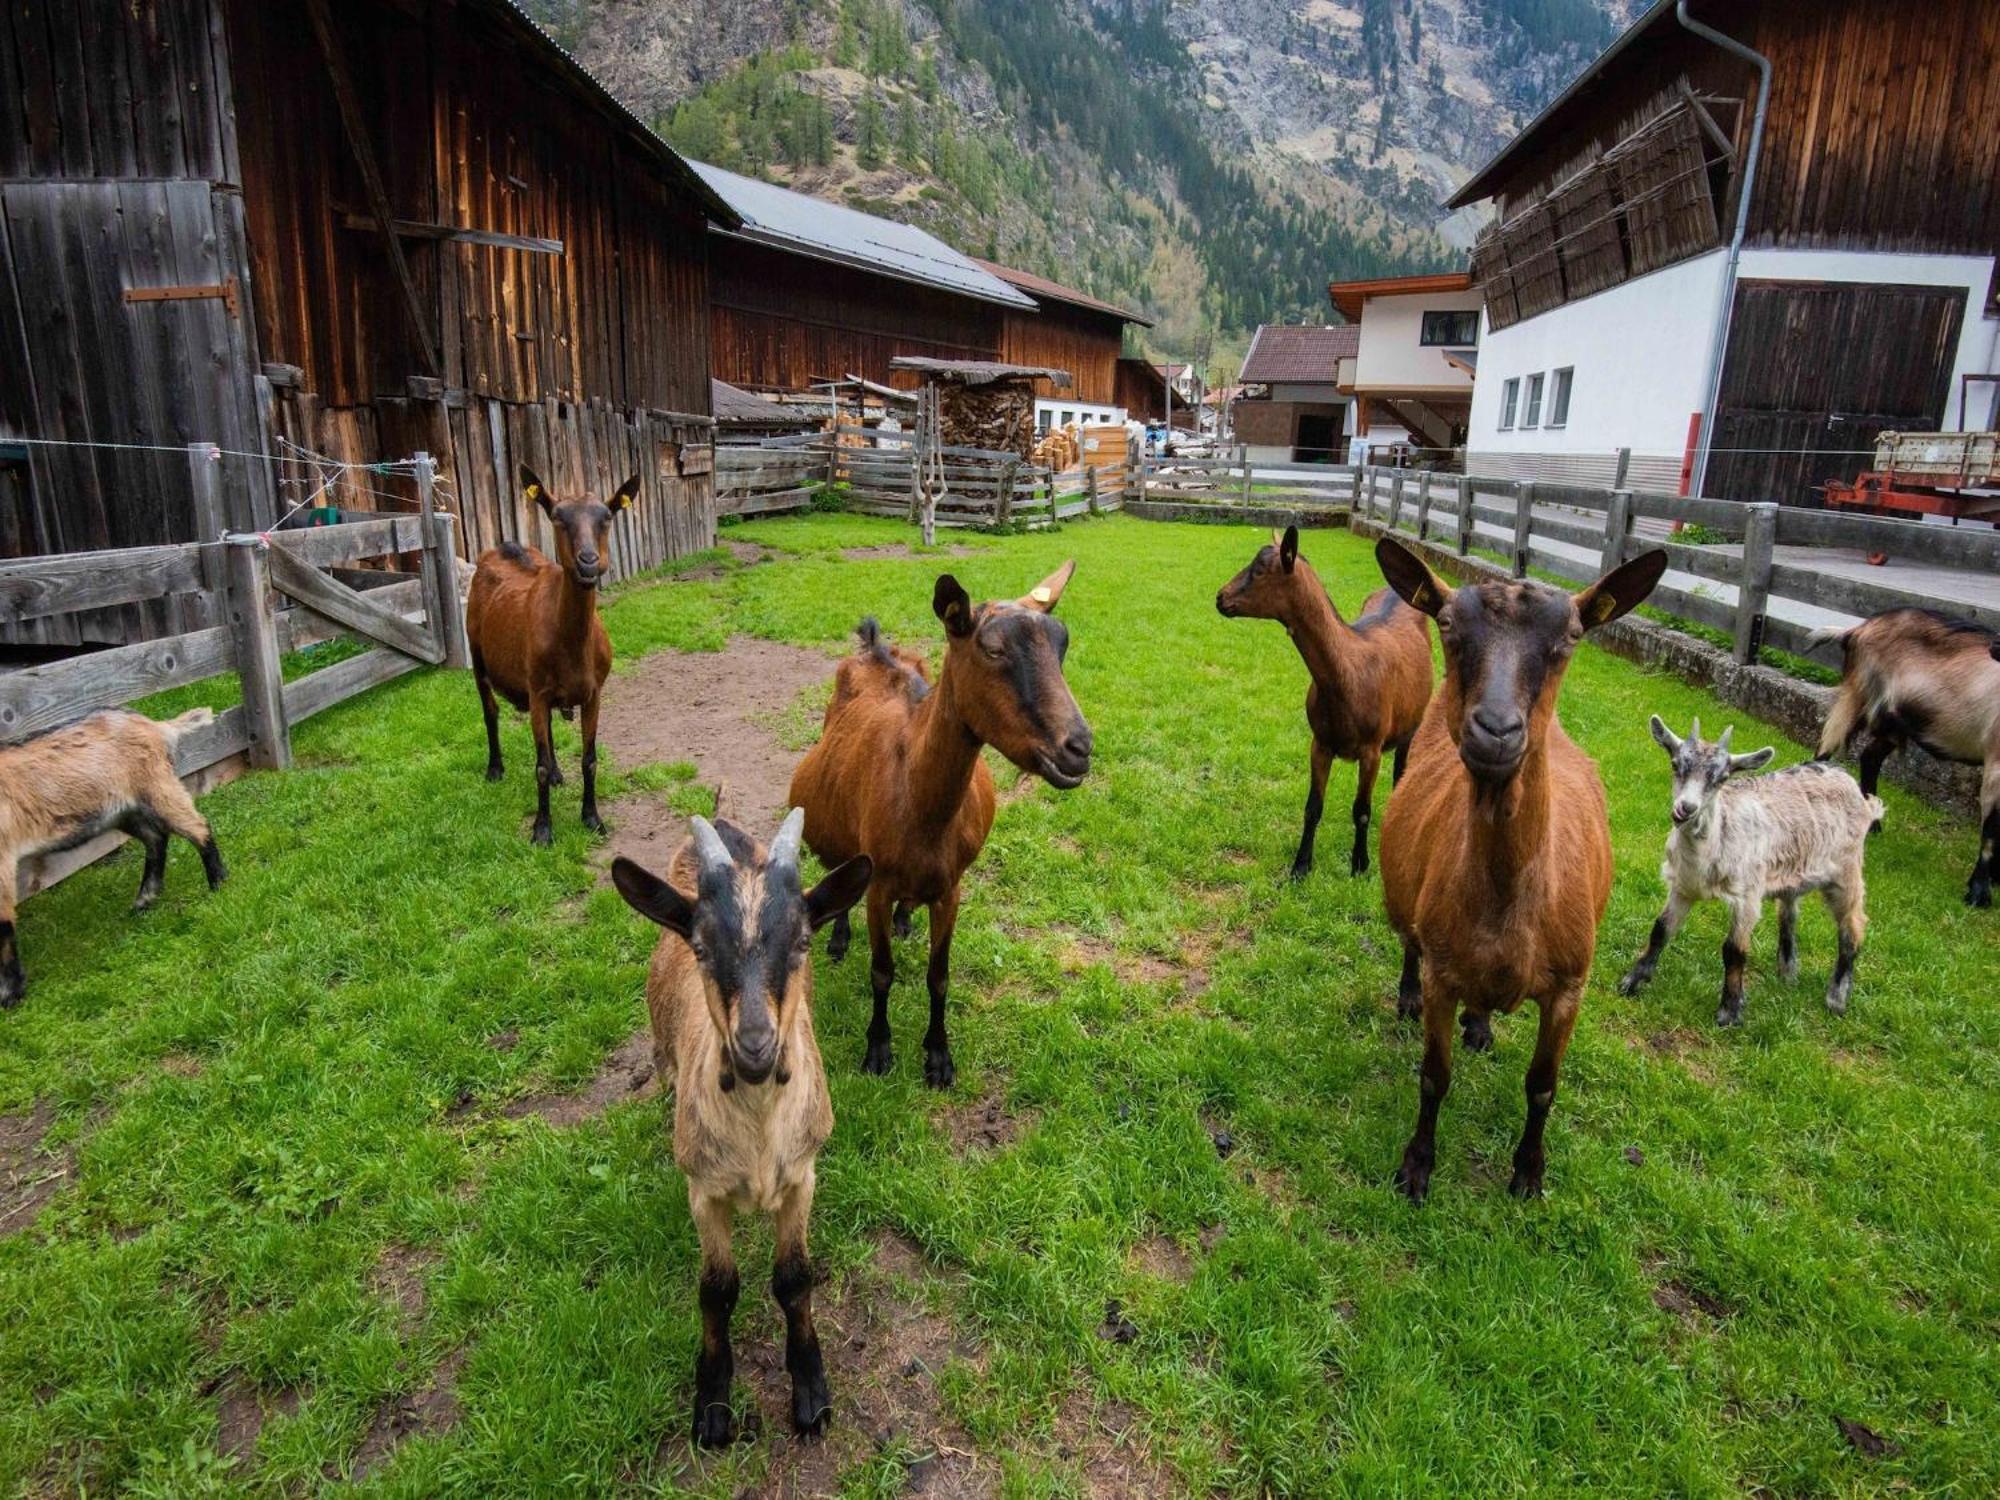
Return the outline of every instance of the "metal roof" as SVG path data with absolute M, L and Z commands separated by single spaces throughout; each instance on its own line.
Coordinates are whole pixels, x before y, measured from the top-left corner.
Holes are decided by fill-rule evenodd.
M 732 235 L 820 259 L 990 302 L 1031 310 L 1038 304 L 926 231 L 744 176 L 702 162 L 691 161 L 694 170 L 744 221 Z
M 1113 316 L 1125 321 L 1148 327 L 1154 326 L 1151 319 L 1036 274 L 973 256 L 976 264 L 1009 284 L 1045 300 L 1055 300 Z

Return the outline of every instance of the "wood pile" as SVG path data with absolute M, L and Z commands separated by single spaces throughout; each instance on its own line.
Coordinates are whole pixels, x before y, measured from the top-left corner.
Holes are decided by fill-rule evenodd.
M 1030 456 L 1033 462 L 1060 473 L 1080 464 L 1083 450 L 1076 426 L 1071 425 L 1054 429 L 1035 444 Z
M 1028 378 L 995 380 L 976 386 L 947 381 L 940 384 L 939 403 L 943 445 L 1019 454 L 1026 459 L 1035 445 L 1034 382 Z

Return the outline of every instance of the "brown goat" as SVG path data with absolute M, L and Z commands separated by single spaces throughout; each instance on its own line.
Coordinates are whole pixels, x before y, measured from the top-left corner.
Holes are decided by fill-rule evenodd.
M 169 833 L 188 839 L 199 850 L 211 890 L 219 886 L 226 873 L 210 827 L 174 771 L 173 750 L 182 734 L 213 722 L 213 711 L 200 707 L 163 723 L 126 710 L 104 710 L 0 750 L 0 1010 L 18 1004 L 26 988 L 15 935 L 18 862 L 26 857 L 73 848 L 105 832 L 120 830 L 145 845 L 145 862 L 134 910 L 145 911 L 162 891 Z
M 524 498 L 542 508 L 555 534 L 557 559 L 553 562 L 534 549 L 509 541 L 480 555 L 468 596 L 465 616 L 472 668 L 481 698 L 490 755 L 485 778 L 497 782 L 503 777 L 495 692 L 529 715 L 537 754 L 538 810 L 531 837 L 539 846 L 552 843 L 548 790 L 563 781 L 552 743 L 551 713 L 582 711 L 582 823 L 593 832 L 605 831 L 595 803 L 596 742 L 601 690 L 611 666 L 612 649 L 596 607 L 596 590 L 606 568 L 607 539 L 614 516 L 635 501 L 641 477 L 630 477 L 606 503 L 581 498 L 557 503 L 536 475 L 524 465 L 519 472 Z
M 1353 626 L 1344 621 L 1310 564 L 1298 555 L 1298 528 L 1292 526 L 1266 546 L 1217 594 L 1216 607 L 1223 616 L 1274 619 L 1284 625 L 1311 674 L 1305 712 L 1313 738 L 1310 786 L 1301 841 L 1290 872 L 1293 879 L 1303 878 L 1313 867 L 1315 838 L 1331 763 L 1336 758 L 1358 762 L 1357 792 L 1351 811 L 1355 831 L 1349 870 L 1357 876 L 1368 869 L 1367 833 L 1382 751 L 1393 749 L 1393 779 L 1401 780 L 1410 741 L 1422 719 L 1432 691 L 1432 658 L 1427 617 L 1384 588 L 1370 595 Z
M 1815 633 L 1813 641 L 1840 640 L 1844 655 L 1842 681 L 1821 737 L 1818 758 L 1824 760 L 1862 740 L 1858 754 L 1861 792 L 1874 796 L 1883 763 L 1891 752 L 1912 741 L 1939 759 L 1982 765 L 1980 847 L 1963 897 L 1967 904 L 1982 908 L 1991 906 L 1994 875 L 2000 871 L 2000 722 L 2000 640 L 1983 627 L 1918 607 L 1887 611 L 1847 630 Z
M 1068 631 L 1052 614 L 1074 569 L 1070 561 L 1020 600 L 974 604 L 949 573 L 937 579 L 932 606 L 948 632 L 945 662 L 933 688 L 915 657 L 884 644 L 872 618 L 860 626 L 861 651 L 840 664 L 819 742 L 803 757 L 790 784 L 789 801 L 805 811 L 805 842 L 829 867 L 866 853 L 875 865 L 867 903 L 873 1006 L 863 1070 L 886 1074 L 893 1059 L 886 1000 L 894 977 L 891 929 L 896 909 L 928 904 L 930 1025 L 924 1040 L 926 1083 L 948 1088 L 955 1077 L 945 1022 L 950 947 L 959 905 L 961 877 L 982 850 L 995 814 L 995 788 L 978 751 L 984 743 L 1061 790 L 1078 786 L 1089 770 L 1093 738 L 1062 674 Z M 838 961 L 850 942 L 848 920 L 835 920 L 828 953 Z
M 1543 1134 L 1611 888 L 1612 858 L 1605 797 L 1593 761 L 1563 733 L 1555 703 L 1572 651 L 1584 632 L 1628 613 L 1656 586 L 1667 561 L 1661 550 L 1642 554 L 1572 597 L 1534 582 L 1490 582 L 1449 589 L 1409 550 L 1384 537 L 1375 549 L 1382 572 L 1402 599 L 1437 620 L 1446 672 L 1416 737 L 1407 774 L 1392 793 L 1381 838 L 1386 913 L 1404 945 L 1398 1012 L 1422 1016 L 1425 1036 L 1418 1122 L 1396 1175 L 1397 1186 L 1415 1203 L 1425 1199 L 1433 1166 L 1436 1116 L 1450 1085 L 1453 1013 L 1463 1011 L 1465 1046 L 1478 1051 L 1491 1047 L 1490 1015 L 1534 998 L 1541 1014 L 1537 1045 L 1526 1079 L 1527 1116 L 1509 1191 L 1524 1198 L 1541 1194 L 1544 1169 Z
M 794 1430 L 803 1436 L 822 1434 L 832 1404 L 812 1315 L 807 1233 L 819 1151 L 831 1134 L 833 1114 L 813 1025 L 810 935 L 860 897 L 871 876 L 866 857 L 843 863 L 810 891 L 801 891 L 799 860 L 802 814 L 793 812 L 766 850 L 730 823 L 693 819 L 693 837 L 676 852 L 664 881 L 624 857 L 613 861 L 613 881 L 628 904 L 664 928 L 649 971 L 647 997 L 658 1072 L 673 1081 L 673 1153 L 688 1182 L 690 1209 L 703 1248 L 699 1295 L 704 1327 L 696 1368 L 692 1431 L 701 1446 L 724 1446 L 734 1437 L 730 1324 L 739 1289 L 731 1222 L 738 1209 L 757 1209 L 774 1215 L 773 1295 L 785 1314 Z

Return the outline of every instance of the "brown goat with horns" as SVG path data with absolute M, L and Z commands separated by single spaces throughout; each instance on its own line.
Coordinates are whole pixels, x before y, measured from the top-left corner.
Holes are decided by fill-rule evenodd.
M 975 605 L 950 573 L 937 579 L 932 607 L 948 633 L 945 663 L 933 687 L 920 657 L 884 643 L 872 618 L 858 630 L 863 649 L 840 665 L 819 742 L 802 758 L 790 785 L 789 801 L 805 811 L 805 842 L 829 866 L 866 853 L 875 865 L 867 906 L 873 1000 L 863 1071 L 886 1074 L 893 1058 L 886 1003 L 894 976 L 892 925 L 911 905 L 928 904 L 930 1024 L 924 1039 L 926 1083 L 948 1088 L 956 1076 L 945 1023 L 950 951 L 964 871 L 976 860 L 992 827 L 996 804 L 992 778 L 978 752 L 985 743 L 1061 790 L 1078 786 L 1089 770 L 1093 740 L 1062 673 L 1068 630 L 1052 614 L 1076 566 L 1069 561 L 1021 599 Z M 843 916 L 835 921 L 828 953 L 837 960 L 847 952 L 850 925 Z
M 810 935 L 858 899 L 870 878 L 870 861 L 860 857 L 836 868 L 809 892 L 800 890 L 799 855 L 802 814 L 793 812 L 766 850 L 729 822 L 692 819 L 693 837 L 676 852 L 665 881 L 625 858 L 613 861 L 613 881 L 630 906 L 664 928 L 648 974 L 647 997 L 658 1071 L 673 1082 L 673 1156 L 687 1178 L 691 1213 L 703 1248 L 699 1296 L 704 1328 L 695 1374 L 692 1435 L 703 1447 L 727 1444 L 734 1434 L 730 1324 L 740 1285 L 732 1244 L 732 1215 L 748 1207 L 774 1215 L 773 1295 L 784 1311 L 794 1430 L 807 1437 L 822 1433 L 832 1404 L 812 1314 L 807 1231 L 816 1178 L 816 1156 L 831 1134 L 833 1115 L 813 1026 Z
M 1383 749 L 1393 749 L 1393 779 L 1401 779 L 1410 742 L 1422 719 L 1432 690 L 1432 659 L 1427 616 L 1407 606 L 1387 587 L 1370 595 L 1353 625 L 1343 619 L 1311 565 L 1299 555 L 1296 525 L 1267 545 L 1216 595 L 1217 610 L 1225 616 L 1275 619 L 1284 625 L 1311 674 L 1305 712 L 1313 738 L 1310 785 L 1301 840 L 1290 874 L 1300 880 L 1313 868 L 1315 838 L 1332 760 L 1339 758 L 1358 762 L 1357 790 L 1351 812 L 1355 835 L 1349 870 L 1359 876 L 1369 868 L 1367 834 Z
M 1407 774 L 1393 791 L 1382 831 L 1383 885 L 1388 917 L 1405 945 L 1398 1012 L 1424 1020 L 1419 1118 L 1395 1181 L 1414 1203 L 1426 1197 L 1434 1160 L 1435 1119 L 1450 1085 L 1453 1014 L 1462 1009 L 1465 1046 L 1474 1051 L 1491 1047 L 1490 1013 L 1510 1012 L 1531 997 L 1541 1012 L 1536 1048 L 1526 1079 L 1527 1115 L 1509 1190 L 1522 1198 L 1541 1195 L 1544 1170 L 1543 1133 L 1611 889 L 1613 866 L 1605 796 L 1593 762 L 1564 732 L 1554 709 L 1567 664 L 1583 632 L 1617 619 L 1646 598 L 1664 571 L 1667 556 L 1657 549 L 1626 563 L 1572 597 L 1534 582 L 1491 582 L 1450 589 L 1406 548 L 1384 537 L 1375 550 L 1383 573 L 1402 599 L 1436 619 L 1447 667 L 1416 737 Z
M 548 790 L 564 782 L 552 744 L 551 713 L 582 710 L 582 823 L 593 832 L 604 832 L 595 794 L 596 744 L 601 691 L 611 666 L 611 643 L 597 612 L 596 589 L 606 570 L 609 532 L 615 515 L 635 501 L 641 478 L 634 474 L 606 502 L 578 499 L 557 503 L 534 472 L 523 466 L 519 472 L 524 498 L 541 508 L 554 531 L 557 557 L 553 562 L 535 549 L 511 541 L 484 552 L 478 560 L 467 598 L 466 623 L 473 673 L 480 695 L 489 749 L 486 779 L 497 782 L 503 775 L 495 692 L 529 715 L 537 754 L 538 807 L 531 840 L 543 846 L 552 843 Z

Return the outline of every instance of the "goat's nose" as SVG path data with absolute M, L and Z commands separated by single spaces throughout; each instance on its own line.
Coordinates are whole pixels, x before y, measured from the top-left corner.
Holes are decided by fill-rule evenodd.
M 1483 704 L 1474 709 L 1471 716 L 1473 724 L 1483 733 L 1492 739 L 1504 741 L 1516 738 L 1523 732 L 1524 724 L 1518 710 Z
M 586 567 L 595 567 L 600 559 L 596 550 L 588 549 L 579 552 L 576 557 L 579 564 Z
M 1090 758 L 1094 745 L 1094 736 L 1087 723 L 1079 722 L 1078 726 L 1067 736 L 1063 743 L 1063 751 L 1072 758 L 1081 760 Z

